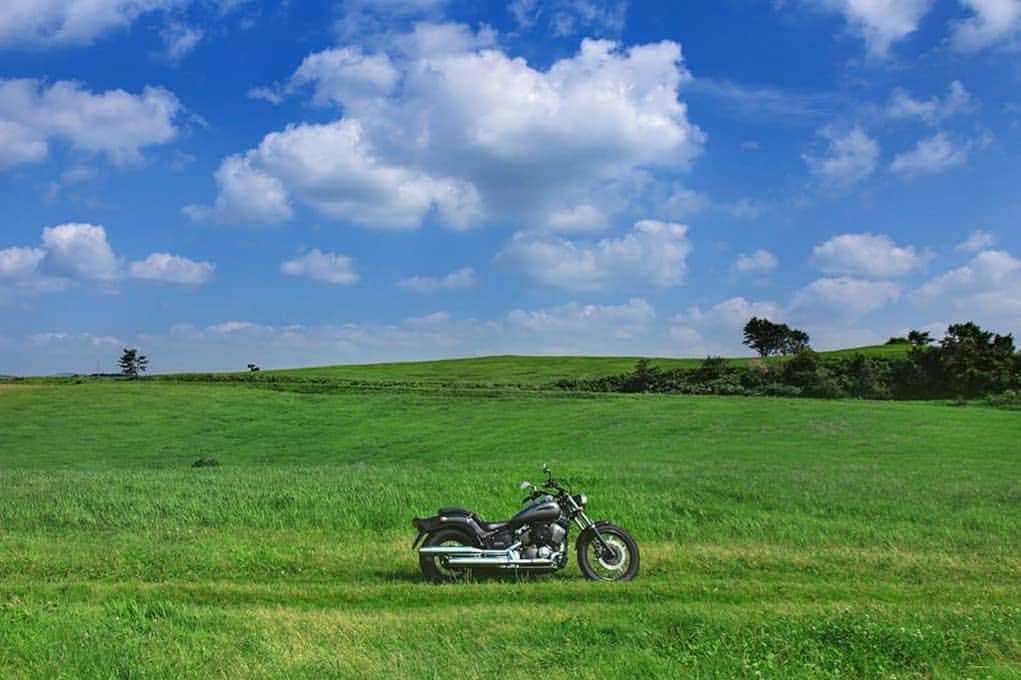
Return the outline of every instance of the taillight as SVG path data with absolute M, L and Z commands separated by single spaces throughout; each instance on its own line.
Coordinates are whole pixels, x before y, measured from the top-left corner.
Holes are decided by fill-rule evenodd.
M 420 521 L 418 517 L 411 519 L 411 523 L 414 528 L 418 529 L 420 525 Z

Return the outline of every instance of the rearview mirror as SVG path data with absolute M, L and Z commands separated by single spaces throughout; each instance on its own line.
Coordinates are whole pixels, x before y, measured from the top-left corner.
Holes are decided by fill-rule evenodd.
M 530 482 L 526 481 L 522 481 L 519 487 L 520 490 L 525 490 L 533 486 Z
M 549 469 L 548 464 L 543 463 L 543 472 L 549 472 Z

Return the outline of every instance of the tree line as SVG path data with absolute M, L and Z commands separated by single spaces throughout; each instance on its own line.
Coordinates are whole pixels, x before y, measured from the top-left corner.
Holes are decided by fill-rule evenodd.
M 760 359 L 737 362 L 717 357 L 707 357 L 698 368 L 661 369 L 646 359 L 639 360 L 631 373 L 592 379 L 565 379 L 555 383 L 559 388 L 568 390 L 626 392 L 659 392 L 689 394 L 796 396 L 824 398 L 902 399 L 1000 399 L 1016 404 L 1021 388 L 1021 360 L 1010 334 L 1002 335 L 987 331 L 970 321 L 949 326 L 944 337 L 936 343 L 927 332 L 913 331 L 904 338 L 891 338 L 888 344 L 909 344 L 912 348 L 901 358 L 856 354 L 850 357 L 823 357 L 809 347 L 809 335 L 802 331 L 753 317 L 744 328 L 744 343 L 758 352 Z M 771 356 L 786 356 L 781 360 L 765 361 Z

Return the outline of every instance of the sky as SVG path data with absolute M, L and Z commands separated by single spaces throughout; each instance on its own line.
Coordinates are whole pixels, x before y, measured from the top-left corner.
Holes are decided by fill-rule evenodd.
M 716 0 L 712 2 L 375 0 L 4 0 L 0 19 L 0 375 L 112 371 L 123 347 L 139 347 L 154 372 L 245 369 L 502 354 L 747 355 L 740 329 L 752 315 L 804 328 L 816 350 L 872 344 L 917 328 L 941 337 L 949 323 L 972 320 L 996 332 L 1021 332 L 1021 0 Z

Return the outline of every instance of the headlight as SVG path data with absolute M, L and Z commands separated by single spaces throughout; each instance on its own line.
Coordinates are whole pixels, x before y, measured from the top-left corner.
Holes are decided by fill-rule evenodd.
M 573 497 L 576 504 L 580 507 L 584 507 L 587 503 L 587 497 L 583 494 L 578 494 Z

